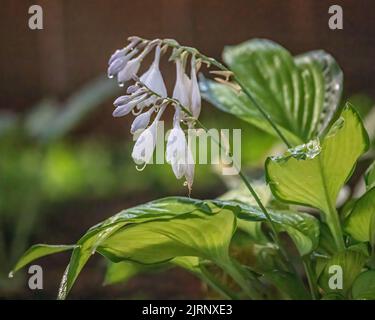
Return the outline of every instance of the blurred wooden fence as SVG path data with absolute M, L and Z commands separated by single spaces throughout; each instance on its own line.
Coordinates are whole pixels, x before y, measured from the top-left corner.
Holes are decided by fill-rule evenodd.
M 44 96 L 52 95 L 64 98 L 91 78 L 105 72 L 108 55 L 117 48 L 123 45 L 128 36 L 135 34 L 150 38 L 157 37 L 174 37 L 182 43 L 195 46 L 209 55 L 220 57 L 223 46 L 237 43 L 253 37 L 265 37 L 279 42 L 294 53 L 321 48 L 331 52 L 337 59 L 344 70 L 346 87 L 351 93 L 361 91 L 375 95 L 374 77 L 375 73 L 375 20 L 373 16 L 375 9 L 375 1 L 369 0 L 324 1 L 320 0 L 184 0 L 30 0 L 1 0 L 0 19 L 1 48 L 0 53 L 0 109 L 9 108 L 20 111 Z M 28 28 L 28 7 L 33 4 L 41 4 L 44 10 L 44 30 L 34 32 Z M 328 28 L 328 9 L 331 4 L 341 4 L 344 10 L 344 30 L 333 31 Z

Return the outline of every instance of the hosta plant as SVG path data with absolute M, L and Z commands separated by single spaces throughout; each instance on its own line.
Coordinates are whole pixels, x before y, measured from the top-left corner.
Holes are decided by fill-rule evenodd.
M 110 78 L 116 77 L 120 85 L 128 84 L 126 94 L 116 99 L 113 115 L 118 117 L 133 113 L 136 117 L 131 127 L 132 135 L 141 132 L 136 141 L 132 154 L 134 161 L 143 168 L 153 157 L 158 122 L 166 110 L 172 108 L 174 115 L 171 132 L 167 141 L 166 159 L 178 179 L 183 178 L 191 191 L 194 175 L 194 161 L 185 131 L 194 127 L 205 128 L 199 119 L 201 108 L 201 96 L 218 108 L 278 137 L 285 148 L 283 154 L 269 155 L 264 165 L 264 184 L 256 187 L 243 171 L 238 171 L 243 183 L 241 190 L 233 190 L 218 199 L 203 200 L 186 197 L 167 197 L 126 209 L 91 228 L 74 245 L 33 245 L 19 260 L 12 273 L 38 258 L 72 249 L 72 256 L 60 283 L 59 298 L 65 299 L 88 260 L 93 254 L 98 253 L 109 261 L 105 280 L 107 284 L 125 281 L 134 274 L 179 266 L 194 274 L 218 294 L 214 297 L 237 299 L 375 299 L 375 170 L 372 164 L 365 175 L 366 188 L 360 196 L 345 196 L 342 191 L 355 170 L 357 162 L 369 147 L 369 139 L 361 119 L 354 106 L 340 103 L 343 84 L 342 72 L 333 57 L 324 51 L 313 51 L 294 57 L 285 49 L 272 41 L 255 39 L 224 50 L 224 64 L 204 55 L 194 48 L 183 46 L 174 40 L 164 39 L 148 40 L 132 36 L 127 46 L 115 52 L 109 60 L 108 74 Z M 158 62 L 169 52 L 169 61 L 176 65 L 176 81 L 172 95 L 168 94 Z M 144 74 L 138 74 L 143 58 L 154 53 L 153 62 Z M 198 84 L 197 73 L 203 65 L 215 76 L 213 80 L 201 76 Z M 261 189 L 271 191 L 268 196 L 261 196 Z

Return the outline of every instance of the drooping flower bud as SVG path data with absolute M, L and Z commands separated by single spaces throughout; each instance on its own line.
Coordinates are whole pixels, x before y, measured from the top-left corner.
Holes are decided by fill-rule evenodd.
M 200 114 L 201 108 L 201 98 L 198 81 L 197 82 L 195 57 L 193 56 L 191 59 L 191 99 L 190 110 L 194 118 L 198 118 Z
M 159 111 L 156 117 L 150 127 L 143 131 L 137 140 L 134 146 L 132 153 L 132 157 L 134 161 L 138 164 L 146 164 L 150 163 L 156 144 L 157 132 L 158 124 L 159 120 L 165 109 L 165 106 L 162 106 Z
M 154 111 L 155 108 L 150 108 L 149 110 L 137 116 L 132 123 L 130 132 L 131 132 L 133 135 L 136 131 L 145 129 L 148 125 L 150 121 L 151 115 Z
M 142 96 L 135 98 L 129 102 L 126 103 L 122 105 L 117 106 L 115 110 L 113 112 L 113 116 L 115 117 L 119 117 L 124 116 L 130 113 L 134 108 L 134 107 L 145 99 L 147 98 L 147 94 L 143 94 Z
M 136 37 L 134 37 L 126 47 L 122 49 L 116 50 L 115 53 L 112 54 L 108 62 L 108 65 L 111 65 L 116 59 L 121 58 L 127 55 L 131 50 L 135 49 L 136 45 L 141 41 L 140 38 Z
M 123 55 L 118 54 L 118 57 L 112 60 L 112 61 L 108 68 L 108 77 L 111 78 L 118 74 L 124 69 L 125 69 L 130 59 L 134 57 L 138 52 L 138 51 L 139 50 L 135 49 L 128 53 Z
M 134 75 L 136 75 L 139 69 L 141 64 L 141 60 L 140 56 L 139 56 L 135 58 L 127 62 L 127 63 L 123 69 L 117 74 L 117 79 L 120 85 L 123 85 L 123 83 L 130 80 L 133 76 Z
M 159 67 L 160 61 L 160 46 L 157 46 L 155 50 L 155 57 L 153 62 L 148 70 L 141 76 L 140 80 L 150 89 L 158 94 L 163 97 L 167 97 L 167 92 L 165 84 Z
M 190 87 L 191 89 L 190 81 L 189 77 L 186 74 L 181 60 L 177 59 L 175 63 L 176 63 L 176 81 L 173 93 L 173 98 L 177 100 L 184 106 L 188 107 L 190 104 Z
M 140 77 L 140 81 L 151 90 L 156 93 L 162 97 L 167 97 L 167 90 L 159 67 L 160 61 L 160 53 L 161 51 L 160 46 L 157 46 L 155 53 L 155 57 L 153 62 L 148 70 Z M 142 109 L 147 106 L 154 104 L 157 98 L 158 97 L 152 96 L 141 103 L 137 108 Z

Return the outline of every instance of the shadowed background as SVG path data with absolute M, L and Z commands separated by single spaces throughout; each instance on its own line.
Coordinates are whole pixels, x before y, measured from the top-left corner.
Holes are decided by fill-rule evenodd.
M 0 169 L 0 175 L 8 177 L 0 183 L 3 196 L 0 200 L 1 235 L 5 254 L 1 263 L 3 277 L 11 263 L 31 243 L 73 243 L 90 226 L 126 207 L 159 197 L 172 194 L 187 194 L 180 181 L 176 181 L 168 166 L 155 173 L 148 167 L 144 173 L 136 172 L 130 158 L 131 145 L 129 131 L 132 117 L 113 119 L 111 115 L 113 98 L 119 94 L 112 80 L 104 80 L 108 59 L 111 53 L 124 45 L 128 36 L 137 35 L 147 38 L 174 38 L 183 44 L 195 47 L 207 55 L 220 58 L 223 46 L 236 44 L 251 38 L 266 38 L 276 41 L 295 54 L 316 49 L 324 49 L 335 57 L 343 70 L 346 97 L 366 93 L 360 100 L 370 104 L 375 95 L 373 76 L 375 72 L 375 23 L 373 17 L 375 2 L 370 0 L 342 1 L 290 0 L 286 1 L 270 0 L 259 1 L 243 0 L 224 1 L 204 0 L 152 0 L 136 1 L 114 0 L 68 0 L 28 1 L 1 0 L 0 21 L 1 48 L 0 53 L 0 112 L 16 123 L 25 122 L 30 133 L 25 134 L 24 129 L 13 135 L 1 144 L 0 157 L 9 156 Z M 140 276 L 123 286 L 101 287 L 104 264 L 100 259 L 94 259 L 83 272 L 72 292 L 72 298 L 140 297 L 163 298 L 198 298 L 202 296 L 202 286 L 193 277 L 178 269 L 168 274 Z M 0 281 L 0 298 L 54 298 L 61 275 L 68 260 L 68 254 L 40 260 L 45 270 L 45 290 L 38 292 L 29 291 L 25 278 Z M 208 177 L 198 172 L 192 196 L 201 198 L 217 196 L 225 191 L 225 184 L 210 170 Z M 245 156 L 245 163 L 261 164 L 262 157 L 272 144 L 273 139 L 251 127 L 254 141 L 262 141 L 263 147 L 259 148 L 253 142 Z M 204 122 L 221 127 L 238 127 L 244 125 L 231 117 L 213 111 L 212 106 L 204 105 L 202 116 Z M 329 30 L 328 25 L 328 7 L 333 4 L 342 5 L 344 13 L 344 30 Z M 28 8 L 33 4 L 41 5 L 44 12 L 44 30 L 33 30 L 28 29 Z M 163 74 L 171 90 L 175 78 L 173 66 L 163 65 Z M 46 132 L 42 130 L 69 107 L 72 112 Z M 23 224 L 34 226 L 28 230 Z M 5 169 L 13 173 L 5 175 Z

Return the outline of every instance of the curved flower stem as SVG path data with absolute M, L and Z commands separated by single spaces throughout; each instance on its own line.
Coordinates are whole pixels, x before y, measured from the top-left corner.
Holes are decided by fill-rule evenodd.
M 246 87 L 235 74 L 233 78 L 237 84 L 241 87 L 241 89 L 257 109 L 264 118 L 274 130 L 276 133 L 289 149 L 292 145 L 280 130 L 276 124 L 271 117 L 257 101 Z M 220 70 L 229 72 L 233 73 L 226 66 L 215 59 L 210 57 L 208 57 L 201 53 L 196 49 L 192 47 L 184 46 L 180 45 L 177 41 L 169 39 L 164 39 L 166 40 L 161 40 L 162 43 L 178 50 L 189 52 L 190 54 L 198 56 L 200 59 L 209 65 L 213 65 L 220 69 Z

